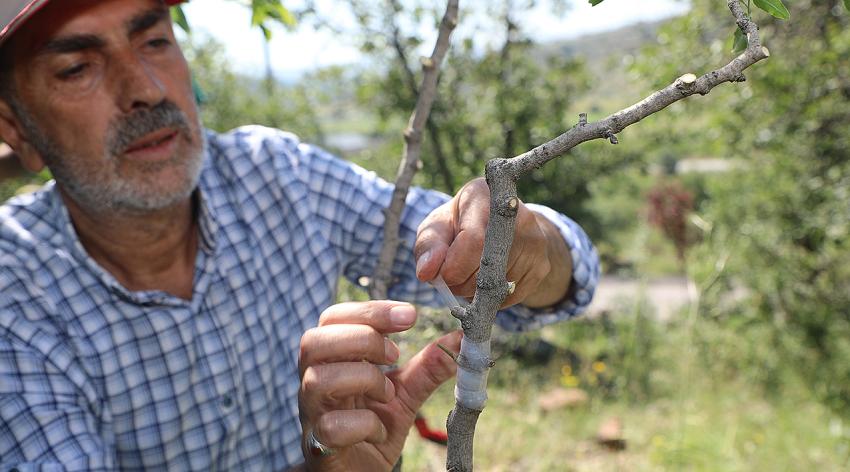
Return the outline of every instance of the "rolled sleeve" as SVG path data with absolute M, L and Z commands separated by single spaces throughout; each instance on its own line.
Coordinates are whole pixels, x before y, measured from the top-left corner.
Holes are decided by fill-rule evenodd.
M 496 319 L 501 328 L 511 331 L 525 331 L 537 329 L 543 326 L 577 316 L 585 311 L 592 300 L 600 275 L 599 257 L 589 238 L 582 228 L 573 220 L 545 206 L 534 204 L 526 204 L 529 208 L 545 217 L 556 226 L 567 244 L 572 260 L 572 277 L 569 294 L 564 300 L 554 306 L 543 309 L 533 309 L 520 305 L 501 311 Z

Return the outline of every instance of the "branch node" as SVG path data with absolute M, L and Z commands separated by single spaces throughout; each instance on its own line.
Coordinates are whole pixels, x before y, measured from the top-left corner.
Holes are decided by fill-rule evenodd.
M 742 73 L 738 73 L 733 79 L 734 82 L 745 82 L 746 80 L 746 76 Z
M 457 319 L 462 322 L 466 319 L 467 316 L 466 309 L 460 306 L 456 305 L 457 306 L 450 307 L 450 311 L 451 315 Z
M 615 145 L 619 143 L 618 139 L 612 130 L 608 130 L 606 133 L 605 137 L 610 141 L 610 143 Z
M 407 127 L 403 133 L 405 140 L 409 142 L 414 140 L 418 141 L 421 136 L 421 132 L 417 130 L 412 127 Z
M 496 209 L 497 213 L 505 217 L 511 217 L 515 216 L 518 210 L 519 200 L 514 196 L 510 196 L 499 203 Z
M 581 126 L 585 126 L 587 123 L 587 113 L 580 113 L 579 116 L 579 120 L 578 125 Z
M 423 69 L 431 69 L 435 67 L 435 63 L 433 59 L 429 57 L 421 57 L 420 60 L 421 66 L 422 64 Z

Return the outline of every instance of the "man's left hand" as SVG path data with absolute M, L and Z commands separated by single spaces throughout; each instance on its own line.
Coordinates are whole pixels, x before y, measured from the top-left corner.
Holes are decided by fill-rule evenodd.
M 417 262 L 416 274 L 420 280 L 428 281 L 440 274 L 455 295 L 470 297 L 474 294 L 489 214 L 490 191 L 484 179 L 477 179 L 468 183 L 448 202 L 434 210 L 419 226 L 414 252 Z M 565 242 L 557 228 L 543 216 L 531 211 L 526 205 L 520 203 L 516 219 L 516 231 L 508 262 L 507 280 L 516 282 L 516 290 L 504 301 L 504 306 L 522 303 L 530 307 L 540 307 L 551 306 L 564 298 L 569 288 L 572 271 L 572 261 Z

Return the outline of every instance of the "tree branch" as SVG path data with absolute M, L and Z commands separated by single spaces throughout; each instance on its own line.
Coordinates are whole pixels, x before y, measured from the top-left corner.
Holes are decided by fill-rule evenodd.
M 442 63 L 450 44 L 450 36 L 458 21 L 458 0 L 449 0 L 445 13 L 440 24 L 438 36 L 432 55 L 422 60 L 424 73 L 415 109 L 410 118 L 408 126 L 404 133 L 405 144 L 390 205 L 385 211 L 384 240 L 369 292 L 372 299 L 385 299 L 392 281 L 391 267 L 399 244 L 399 228 L 407 194 L 414 176 L 419 166 L 422 133 L 436 97 L 437 81 Z
M 481 363 L 470 362 L 466 352 L 488 353 L 492 327 L 498 309 L 513 287 L 505 278 L 509 251 L 513 240 L 517 206 L 516 181 L 524 174 L 567 152 L 578 144 L 594 139 L 605 139 L 617 144 L 616 133 L 680 100 L 697 93 L 704 95 L 721 83 L 744 81 L 743 71 L 755 63 L 769 56 L 768 50 L 760 45 L 757 25 L 747 18 L 738 0 L 727 0 L 728 6 L 738 25 L 748 38 L 749 44 L 745 51 L 725 66 L 698 78 L 693 74 L 685 74 L 668 86 L 641 101 L 598 122 L 588 123 L 584 113 L 576 126 L 552 140 L 525 153 L 510 159 L 493 159 L 486 164 L 486 176 L 491 195 L 490 214 L 473 303 L 467 307 L 456 309 L 464 331 L 464 342 L 474 348 L 466 350 L 463 344 L 459 355 L 458 386 L 455 391 L 456 404 L 448 419 L 448 447 L 447 470 L 455 472 L 472 471 L 472 456 L 475 425 L 484 405 L 483 401 L 473 408 L 461 384 L 470 382 L 465 377 L 478 375 L 477 371 L 483 367 Z M 482 382 L 486 385 L 486 366 Z M 486 390 L 482 387 L 483 397 L 486 401 Z
M 399 27 L 395 20 L 395 16 L 402 10 L 401 6 L 397 0 L 388 0 L 388 5 L 393 12 L 389 15 L 389 25 L 391 40 L 399 64 L 402 69 L 407 86 L 410 91 L 411 95 L 416 96 L 419 94 L 419 88 L 416 83 L 415 75 L 410 67 L 404 47 L 401 40 L 401 32 Z M 436 163 L 446 191 L 450 193 L 454 193 L 454 184 L 445 153 L 443 149 L 443 142 L 441 138 L 439 128 L 435 125 L 430 113 L 426 123 L 428 135 L 432 145 Z

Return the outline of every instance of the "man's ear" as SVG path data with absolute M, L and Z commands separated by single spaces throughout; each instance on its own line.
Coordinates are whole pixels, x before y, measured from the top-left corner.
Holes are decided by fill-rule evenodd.
M 46 166 L 42 157 L 30 143 L 20 121 L 6 99 L 0 99 L 0 138 L 14 150 L 22 164 L 26 169 L 34 173 L 42 170 Z

